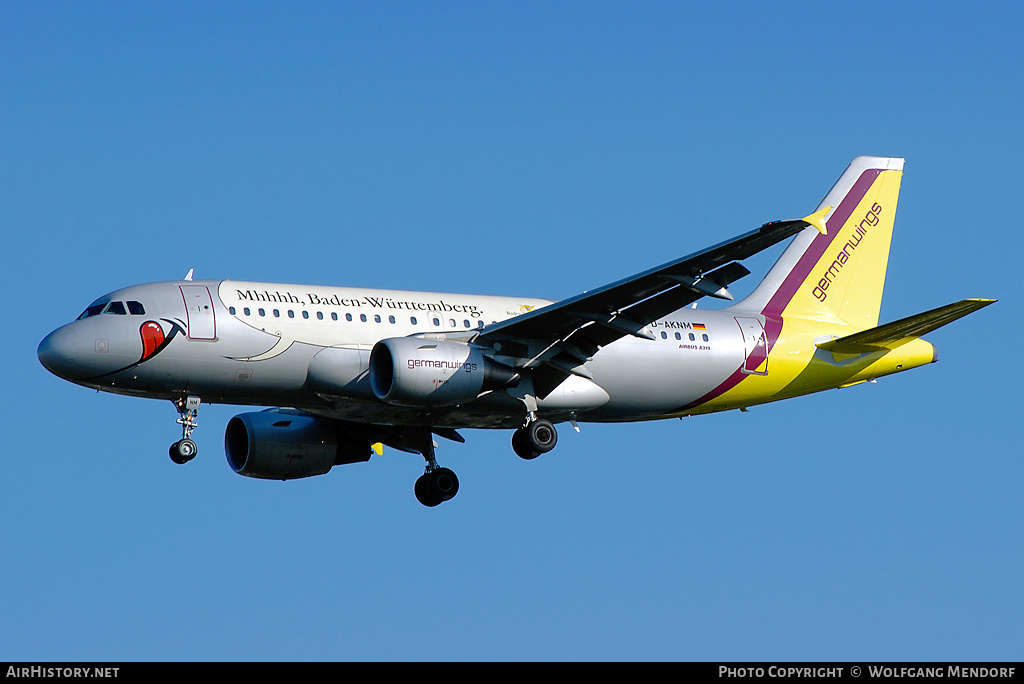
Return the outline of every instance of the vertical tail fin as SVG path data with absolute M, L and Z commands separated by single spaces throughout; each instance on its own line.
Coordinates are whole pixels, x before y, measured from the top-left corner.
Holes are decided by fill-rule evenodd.
M 799 233 L 752 294 L 734 307 L 737 309 L 760 312 L 766 315 L 840 321 L 862 330 L 877 325 L 889 251 L 904 162 L 902 158 L 856 157 L 820 204 L 816 215 L 824 212 L 824 234 L 814 225 Z

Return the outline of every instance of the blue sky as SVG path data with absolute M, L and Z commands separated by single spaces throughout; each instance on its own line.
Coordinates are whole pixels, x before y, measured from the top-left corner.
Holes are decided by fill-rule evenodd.
M 0 474 L 0 660 L 637 660 L 1020 660 L 1024 633 L 1019 369 L 1012 340 L 1020 337 L 1019 220 L 1023 11 L 1012 3 L 229 3 L 44 3 L 0 5 L 0 270 L 8 310 L 1 345 L 8 382 Z M 530 463 L 513 455 L 506 432 L 468 431 L 466 445 L 442 444 L 438 459 L 458 473 L 463 487 L 454 502 L 426 510 L 412 496 L 422 459 L 396 451 L 301 482 L 262 482 L 236 476 L 223 460 L 223 428 L 240 407 L 204 405 L 197 433 L 200 457 L 180 468 L 165 453 L 179 432 L 170 404 L 95 393 L 50 376 L 35 360 L 38 341 L 105 292 L 130 284 L 195 276 L 560 298 L 615 280 L 777 219 L 808 214 L 853 157 L 864 153 L 907 157 L 882 311 L 886 322 L 967 297 L 996 297 L 1001 302 L 931 335 L 942 362 L 869 385 L 686 421 L 561 429 L 558 449 Z M 753 258 L 747 291 L 777 255 Z

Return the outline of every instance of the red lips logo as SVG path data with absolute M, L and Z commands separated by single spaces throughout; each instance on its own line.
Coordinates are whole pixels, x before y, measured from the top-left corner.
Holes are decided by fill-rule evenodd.
M 151 321 L 147 321 L 139 328 L 143 346 L 143 353 L 140 362 L 145 360 L 154 354 L 165 341 L 165 336 L 162 328 L 158 323 Z

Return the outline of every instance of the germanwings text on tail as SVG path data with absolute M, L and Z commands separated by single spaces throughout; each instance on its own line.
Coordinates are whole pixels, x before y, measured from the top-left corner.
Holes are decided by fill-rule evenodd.
M 234 472 L 256 478 L 291 479 L 327 473 L 333 466 L 366 461 L 385 446 L 422 455 L 427 465 L 413 487 L 418 501 L 432 507 L 454 497 L 460 485 L 453 471 L 437 465 L 434 436 L 463 443 L 459 428 L 511 429 L 513 451 L 528 460 L 554 449 L 557 423 L 641 421 L 723 411 L 851 385 L 934 362 L 938 355 L 922 335 L 996 301 L 971 298 L 880 326 L 878 318 L 903 167 L 902 158 L 857 157 L 813 213 L 804 218 L 772 222 L 730 240 L 597 289 L 555 303 L 539 299 L 193 279 L 132 286 L 98 298 L 75 320 L 49 334 L 38 346 L 39 361 L 52 373 L 82 386 L 120 394 L 170 400 L 178 411 L 183 436 L 170 447 L 170 458 L 181 465 L 197 455 L 192 436 L 202 402 L 271 407 L 232 417 L 225 431 L 225 455 Z M 751 295 L 736 303 L 727 287 L 750 272 L 738 262 L 788 238 L 791 242 Z M 712 311 L 689 306 L 704 297 L 728 300 L 726 307 Z

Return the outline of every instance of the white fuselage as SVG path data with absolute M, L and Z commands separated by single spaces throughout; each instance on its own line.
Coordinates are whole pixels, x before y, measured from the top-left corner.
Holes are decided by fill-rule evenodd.
M 263 283 L 225 280 L 167 282 L 124 288 L 96 301 L 140 301 L 146 308 L 144 316 L 96 314 L 59 329 L 77 337 L 78 350 L 67 378 L 84 385 L 118 393 L 167 399 L 191 392 L 209 402 L 272 406 L 290 406 L 337 419 L 388 424 L 430 424 L 471 427 L 515 427 L 521 420 L 523 387 L 486 393 L 471 403 L 427 411 L 387 405 L 374 397 L 365 378 L 371 349 L 379 340 L 412 336 L 467 340 L 480 328 L 550 304 L 542 299 Z M 607 421 L 650 419 L 673 415 L 726 379 L 744 360 L 743 332 L 730 312 L 686 308 L 651 323 L 643 331 L 654 340 L 627 336 L 604 347 L 582 366 L 589 378 L 573 375 L 538 403 L 538 408 L 556 420 Z M 160 352 L 147 358 L 140 325 L 161 326 L 168 342 Z

